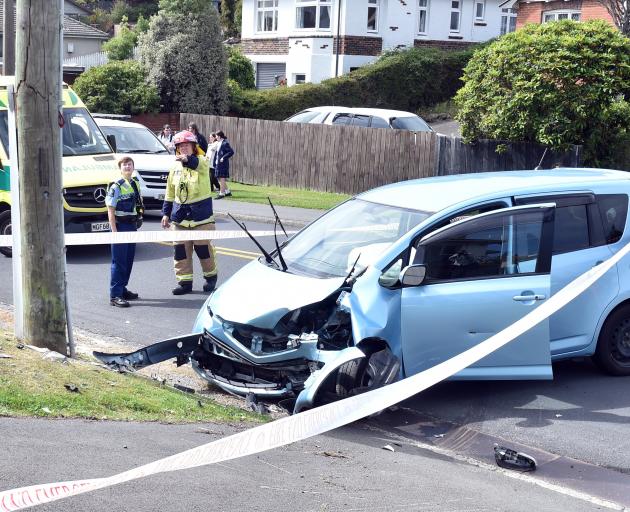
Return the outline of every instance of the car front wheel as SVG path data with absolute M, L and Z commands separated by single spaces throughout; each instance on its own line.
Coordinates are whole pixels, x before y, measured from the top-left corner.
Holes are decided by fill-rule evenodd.
M 630 305 L 625 305 L 613 312 L 606 321 L 603 327 L 598 340 L 596 351 L 593 357 L 594 362 L 605 372 L 611 375 L 618 376 L 630 376 Z

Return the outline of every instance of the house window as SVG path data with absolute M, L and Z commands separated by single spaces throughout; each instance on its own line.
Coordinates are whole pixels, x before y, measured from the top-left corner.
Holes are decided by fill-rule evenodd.
M 302 84 L 306 83 L 306 75 L 304 74 L 294 74 L 294 84 Z
M 450 32 L 459 32 L 460 28 L 461 16 L 461 0 L 452 0 L 451 3 L 450 28 Z
M 503 8 L 501 18 L 501 35 L 505 35 L 507 33 L 514 32 L 516 29 L 517 12 L 516 9 L 510 8 Z
M 303 29 L 318 29 L 327 30 L 331 28 L 331 18 L 332 0 L 296 0 L 296 28 Z
M 257 14 L 257 32 L 276 32 L 278 24 L 278 0 L 256 0 Z
M 378 32 L 378 20 L 379 6 L 380 0 L 368 0 L 368 9 L 367 26 L 367 30 L 371 32 Z
M 475 20 L 480 21 L 484 20 L 485 16 L 485 0 L 476 0 L 475 3 Z
M 576 21 L 580 21 L 581 16 L 581 12 L 577 10 L 558 10 L 552 11 L 543 12 L 543 23 L 568 19 Z
M 422 34 L 426 34 L 427 30 L 429 9 L 429 0 L 418 0 L 419 12 L 418 33 Z

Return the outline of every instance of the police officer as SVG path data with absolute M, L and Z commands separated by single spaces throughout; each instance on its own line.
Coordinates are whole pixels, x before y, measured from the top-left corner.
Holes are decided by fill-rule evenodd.
M 213 213 L 208 162 L 198 144 L 196 137 L 192 132 L 185 130 L 176 134 L 173 138 L 176 150 L 176 162 L 169 172 L 162 212 L 163 216 L 161 222 L 163 229 L 186 230 L 215 230 L 215 223 Z M 193 270 L 192 254 L 194 250 L 199 259 L 205 281 L 202 289 L 207 293 L 215 288 L 217 280 L 217 269 L 214 248 L 209 240 L 178 242 L 174 243 L 174 262 L 175 274 L 178 284 L 172 291 L 175 296 L 192 292 Z
M 111 185 L 106 198 L 106 204 L 108 211 L 108 217 L 112 233 L 135 231 L 140 213 L 138 205 L 142 205 L 136 178 L 131 178 L 134 171 L 134 160 L 129 157 L 123 157 L 118 162 L 118 166 L 121 172 L 122 178 Z M 112 244 L 112 256 L 110 286 L 110 305 L 118 307 L 129 307 L 129 300 L 138 299 L 138 294 L 130 291 L 126 288 L 129 281 L 135 255 L 135 243 L 129 244 Z

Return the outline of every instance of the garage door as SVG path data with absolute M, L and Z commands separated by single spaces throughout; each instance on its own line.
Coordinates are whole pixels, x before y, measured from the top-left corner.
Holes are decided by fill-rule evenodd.
M 286 63 L 258 63 L 256 70 L 256 87 L 259 89 L 266 89 L 275 87 L 280 79 L 284 79 L 286 76 Z

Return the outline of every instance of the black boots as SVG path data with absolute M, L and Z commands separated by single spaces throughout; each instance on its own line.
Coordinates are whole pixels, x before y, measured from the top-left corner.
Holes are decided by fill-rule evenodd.
M 172 294 L 175 295 L 182 295 L 187 294 L 192 292 L 192 282 L 186 281 L 182 281 L 172 290 Z
M 217 281 L 217 277 L 216 275 L 214 276 L 205 278 L 206 281 L 203 286 L 203 291 L 206 292 L 210 292 L 214 290 L 216 286 Z

